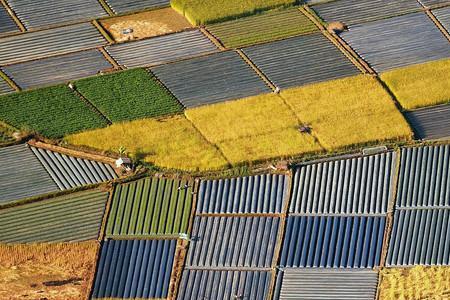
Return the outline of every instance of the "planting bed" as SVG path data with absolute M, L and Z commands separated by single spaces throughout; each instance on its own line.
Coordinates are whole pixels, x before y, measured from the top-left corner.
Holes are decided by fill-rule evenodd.
M 169 0 L 105 0 L 105 1 L 115 14 L 119 14 L 132 11 L 136 11 L 146 9 L 151 9 L 170 5 L 169 4 Z
M 16 32 L 20 31 L 19 30 L 19 29 L 16 25 L 13 20 L 7 12 L 5 8 L 2 6 L 0 6 L 0 36 Z
M 70 133 L 88 129 L 106 126 L 107 122 L 95 113 L 78 97 L 66 86 L 60 85 L 57 86 L 2 96 L 0 98 L 0 119 L 18 128 L 27 129 L 37 132 L 45 136 L 53 138 L 57 138 Z
M 432 11 L 432 12 L 447 31 L 450 35 L 450 7 L 445 7 L 443 8 L 437 9 Z M 450 2 L 447 3 L 450 4 Z
M 15 91 L 7 84 L 7 82 L 2 78 L 0 78 L 0 95 L 5 94 L 11 92 Z
M 444 139 L 450 137 L 450 103 L 445 105 L 441 105 L 419 109 L 404 113 L 406 118 L 413 128 L 417 139 Z
M 318 28 L 304 15 L 296 7 L 288 9 L 275 10 L 244 18 L 207 26 L 207 28 L 214 36 L 220 40 L 225 47 L 230 48 L 236 48 L 269 41 L 281 39 L 292 36 L 310 33 L 318 30 Z
M 118 151 L 119 147 L 124 146 L 135 159 L 140 159 L 164 168 L 175 168 L 189 171 L 218 169 L 224 167 L 227 163 L 221 155 L 214 147 L 207 143 L 203 137 L 198 133 L 188 120 L 181 116 L 176 116 L 163 119 L 146 119 L 112 125 L 107 128 L 89 131 L 73 135 L 67 136 L 66 140 L 70 143 L 77 145 L 83 145 L 102 150 Z
M 319 33 L 310 35 L 295 37 L 270 43 L 248 47 L 242 50 L 268 78 L 279 88 L 288 88 L 316 82 L 324 81 L 359 74 L 360 72 L 348 59 L 345 55 L 332 44 L 326 37 Z
M 450 103 L 450 60 L 440 60 L 438 61 L 430 62 L 403 68 L 396 69 L 381 74 L 381 78 L 387 85 L 394 94 L 396 98 L 405 109 L 412 109 L 420 107 L 445 103 Z
M 0 245 L 0 281 L 1 285 L 0 296 L 3 299 L 47 299 L 52 300 L 63 299 L 72 300 L 87 299 L 95 270 L 96 260 L 96 254 L 98 247 L 98 242 L 85 242 L 81 243 L 49 244 L 9 245 Z
M 176 99 L 158 82 L 144 69 L 135 69 L 127 71 L 89 78 L 75 82 L 78 91 L 106 116 L 113 122 L 117 122 L 137 119 L 147 117 L 153 117 L 181 112 L 182 108 Z
M 209 2 L 202 0 L 171 0 L 171 4 L 173 8 L 184 15 L 192 24 L 196 25 L 214 23 L 254 14 L 258 12 L 273 8 L 293 5 L 298 1 L 294 0 L 216 0 Z
M 164 8 L 162 9 L 137 13 L 130 15 L 122 16 L 100 20 L 100 22 L 113 38 L 117 42 L 121 42 L 125 41 L 150 37 L 181 31 L 187 28 L 191 27 L 190 23 L 177 12 L 170 8 Z M 123 31 L 130 28 L 134 29 L 132 33 L 123 33 Z
M 309 124 L 321 144 L 328 150 L 334 150 L 351 146 L 351 145 L 392 140 L 410 140 L 412 133 L 407 123 L 388 94 L 375 79 L 367 75 L 358 75 L 360 76 L 346 78 L 307 86 L 299 88 L 282 91 L 281 95 L 293 109 L 300 120 L 305 124 Z
M 309 134 L 303 134 L 298 131 L 299 124 L 295 116 L 278 96 L 273 94 L 260 95 L 236 101 L 221 103 L 187 110 L 186 115 L 208 140 L 218 145 L 230 162 L 235 163 L 272 158 L 279 156 L 290 156 L 307 152 L 320 151 L 320 147 Z

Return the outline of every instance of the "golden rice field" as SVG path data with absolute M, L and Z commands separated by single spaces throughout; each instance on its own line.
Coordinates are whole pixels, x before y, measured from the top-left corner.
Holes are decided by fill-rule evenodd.
M 380 284 L 379 289 L 379 300 L 390 300 L 394 299 L 399 300 L 441 300 L 450 299 L 450 267 L 431 267 L 417 266 L 410 268 L 386 268 L 381 270 Z
M 346 148 L 352 145 L 362 145 L 377 142 L 396 140 L 410 140 L 412 136 L 412 131 L 402 114 L 398 110 L 390 96 L 375 79 L 368 75 L 356 76 L 282 91 L 281 95 L 287 102 L 302 122 L 309 125 L 323 147 L 329 150 L 334 150 Z
M 116 42 L 121 42 L 129 40 L 140 39 L 145 38 L 181 31 L 192 26 L 190 24 L 181 14 L 170 8 L 164 8 L 162 9 L 148 11 L 122 16 L 104 19 L 100 21 L 101 25 L 106 29 Z M 129 34 L 124 34 L 122 30 L 132 28 L 133 32 Z
M 208 140 L 214 143 L 221 149 L 228 161 L 234 164 L 263 160 L 279 157 L 287 157 L 307 153 L 321 151 L 321 147 L 315 142 L 313 137 L 298 130 L 299 124 L 297 118 L 279 96 L 274 94 L 266 94 L 233 101 L 227 102 L 186 110 L 185 114 Z
M 96 259 L 96 255 L 99 244 L 95 241 L 90 242 L 74 243 L 44 244 L 30 244 L 8 245 L 0 244 L 0 299 L 18 299 L 22 300 L 26 299 L 69 300 L 87 299 L 95 271 Z
M 293 5 L 297 2 L 294 0 L 215 0 L 212 5 L 211 2 L 203 0 L 171 0 L 171 6 L 186 17 L 192 24 L 197 25 L 213 23 L 237 18 L 243 16 L 255 14 L 255 13 L 273 8 Z
M 404 109 L 411 109 L 450 102 L 450 59 L 445 60 L 435 61 L 397 69 L 387 72 L 381 74 L 380 77 L 394 94 Z
M 128 122 L 114 124 L 106 128 L 87 131 L 80 133 L 67 136 L 65 139 L 69 143 L 80 146 L 85 146 L 100 150 L 117 152 L 120 147 L 125 147 L 130 153 L 131 157 L 142 159 L 146 162 L 151 163 L 164 168 L 172 168 L 190 171 L 202 171 L 219 169 L 226 166 L 227 162 L 216 148 L 207 142 L 184 116 L 174 116 L 160 119 L 145 119 Z

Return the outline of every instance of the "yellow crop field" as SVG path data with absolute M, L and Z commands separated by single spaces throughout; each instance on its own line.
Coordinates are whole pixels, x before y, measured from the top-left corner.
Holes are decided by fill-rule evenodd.
M 89 242 L 75 243 L 41 244 L 0 245 L 0 299 L 40 299 L 57 300 L 61 299 L 70 300 L 87 299 L 94 275 L 96 262 L 96 255 L 99 244 L 94 240 Z
M 114 124 L 106 128 L 99 130 L 93 130 L 67 136 L 65 140 L 70 143 L 75 145 L 91 147 L 96 149 L 116 152 L 121 147 L 125 147 L 134 158 L 141 158 L 145 161 L 156 165 L 160 167 L 181 169 L 189 171 L 204 170 L 212 170 L 221 168 L 227 165 L 227 162 L 216 148 L 208 143 L 196 130 L 188 120 L 182 116 L 175 116 L 161 119 L 145 119 L 128 122 Z
M 408 140 L 412 138 L 412 131 L 403 116 L 398 110 L 390 96 L 375 79 L 367 75 L 360 75 L 352 77 L 330 81 L 282 91 L 281 94 L 302 122 L 310 126 L 321 144 L 328 150 L 333 150 L 345 148 L 354 145 L 393 140 Z
M 312 136 L 298 131 L 299 124 L 295 115 L 278 95 L 272 94 L 266 94 L 258 96 L 186 110 L 185 114 L 208 140 L 216 144 L 222 151 L 227 159 L 233 164 L 249 161 L 297 155 L 322 150 Z
M 450 59 L 447 59 L 397 69 L 381 74 L 380 77 L 394 94 L 404 109 L 410 109 L 450 102 Z
M 164 8 L 162 9 L 142 12 L 130 15 L 116 17 L 104 19 L 100 21 L 103 27 L 108 31 L 115 41 L 120 42 L 130 40 L 146 38 L 174 32 L 177 32 L 185 29 L 191 27 L 190 23 L 181 15 L 171 8 Z M 122 30 L 132 28 L 134 32 L 125 35 Z
M 381 270 L 381 280 L 379 290 L 379 300 L 390 300 L 394 299 L 399 300 L 420 300 L 424 299 L 431 300 L 439 300 L 450 299 L 450 267 L 429 267 L 418 266 L 410 268 L 387 268 Z

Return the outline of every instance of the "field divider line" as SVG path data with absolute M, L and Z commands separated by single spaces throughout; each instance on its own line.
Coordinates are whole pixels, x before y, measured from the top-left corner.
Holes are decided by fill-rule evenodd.
M 235 50 L 239 55 L 256 73 L 269 87 L 272 91 L 276 91 L 277 89 L 276 85 L 270 81 L 270 79 L 258 68 L 256 64 L 255 65 L 248 56 L 240 49 L 237 49 Z
M 27 30 L 25 26 L 22 22 L 17 16 L 13 10 L 9 5 L 6 0 L 0 0 L 0 2 L 6 10 L 11 17 L 15 23 L 19 28 L 21 32 L 26 32 Z
M 215 148 L 228 164 L 230 166 L 232 166 L 231 162 L 229 160 L 225 155 L 218 145 L 208 140 L 208 139 L 195 124 L 186 114 L 185 111 L 183 113 L 186 119 L 190 122 L 193 127 L 200 135 L 204 140 L 205 141 L 214 148 Z
M 0 67 L 0 78 L 4 79 L 6 81 L 8 85 L 16 91 L 21 91 L 21 88 L 10 78 L 9 77 Z
M 335 33 L 330 33 L 318 18 L 318 16 L 306 5 L 298 9 L 315 24 L 326 38 L 327 38 L 363 73 L 376 74 L 376 72 L 370 67 L 368 63 L 363 60 L 340 36 Z
M 91 102 L 85 97 L 75 88 L 76 89 L 71 89 L 73 93 L 80 98 L 80 100 L 84 102 L 91 110 L 103 119 L 109 124 L 107 125 L 111 125 L 114 123 L 105 115 Z
M 114 69 L 118 70 L 122 70 L 123 69 L 115 60 L 106 50 L 104 47 L 103 47 L 98 48 L 98 49 L 107 61 L 113 65 Z
M 91 21 L 91 23 L 100 33 L 108 42 L 110 44 L 114 44 L 115 42 L 114 40 L 109 34 L 98 21 L 94 19 L 94 20 Z
M 425 12 L 427 15 L 434 23 L 445 37 L 450 43 L 450 33 L 446 30 L 442 24 L 436 17 L 432 12 L 431 10 L 427 9 Z
M 110 16 L 114 16 L 116 15 L 113 11 L 111 7 L 107 4 L 105 0 L 98 0 L 98 2 L 102 7 L 108 14 Z
M 222 44 L 220 40 L 213 35 L 206 27 L 202 26 L 198 28 L 221 52 L 228 49 Z

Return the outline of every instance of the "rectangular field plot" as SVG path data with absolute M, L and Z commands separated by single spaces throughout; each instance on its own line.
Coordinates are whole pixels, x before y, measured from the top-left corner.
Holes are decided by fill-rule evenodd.
M 265 94 L 265 95 L 250 97 L 245 99 L 216 104 L 187 110 L 185 114 L 208 140 L 216 144 L 232 164 L 236 164 L 248 161 L 268 159 L 281 156 L 292 156 L 322 150 L 311 135 L 300 133 L 298 129 L 299 125 L 298 121 L 280 97 L 274 94 Z
M 217 0 L 210 2 L 202 0 L 172 0 L 171 4 L 173 8 L 185 16 L 192 24 L 197 25 L 221 22 L 226 20 L 235 19 L 239 17 L 251 15 L 263 11 L 278 7 L 281 7 L 293 5 L 298 2 L 294 0 L 254 0 L 250 1 L 234 0 Z
M 404 118 L 398 110 L 389 95 L 375 79 L 367 75 L 356 76 L 307 86 L 299 88 L 282 91 L 281 95 L 291 107 L 302 122 L 309 125 L 312 131 L 317 137 L 322 146 L 328 150 L 344 148 L 357 144 L 367 144 L 392 140 L 407 140 L 411 139 L 412 132 Z
M 211 214 L 238 213 L 242 214 L 251 213 L 282 213 L 285 207 L 288 181 L 287 175 L 269 174 L 252 176 L 223 179 L 201 181 L 196 205 L 197 209 L 197 214 L 206 213 Z
M 261 93 L 270 92 L 269 88 L 264 82 L 242 58 L 236 53 L 232 51 L 228 51 L 175 63 L 152 68 L 151 70 L 176 97 L 184 106 L 188 108 L 256 95 Z
M 91 23 L 82 23 L 74 25 L 40 31 L 30 32 L 26 34 L 0 38 L 0 65 L 5 65 L 52 56 L 64 54 L 77 51 L 95 48 L 106 44 L 106 41 L 97 29 Z
M 207 142 L 196 130 L 188 120 L 181 116 L 176 116 L 163 119 L 145 119 L 115 124 L 103 129 L 89 131 L 65 137 L 69 143 L 91 147 L 96 149 L 116 152 L 122 146 L 126 148 L 134 158 L 141 159 L 146 162 L 154 164 L 161 167 L 195 171 L 196 170 L 216 170 L 226 166 L 227 162 L 220 152 Z
M 304 15 L 296 7 L 291 9 L 281 10 L 277 10 L 266 12 L 253 16 L 211 25 L 207 26 L 207 30 L 211 32 L 214 36 L 220 40 L 225 47 L 230 48 L 236 48 L 285 38 L 298 35 L 310 33 L 318 30 L 318 28 Z
M 361 0 L 357 1 L 351 0 L 341 0 L 337 1 L 332 1 L 328 3 L 316 5 L 312 7 L 320 18 L 327 22 L 340 22 L 346 25 L 350 25 L 387 18 L 408 13 L 410 12 L 419 11 L 422 7 L 417 0 L 398 0 L 394 1 L 386 0 Z
M 380 262 L 386 221 L 386 217 L 348 216 L 322 216 L 318 217 L 304 216 L 289 216 L 286 222 L 286 231 L 281 252 L 280 263 L 280 267 L 297 267 L 302 268 L 309 267 L 344 268 L 373 268 L 379 266 Z
M 109 165 L 104 163 L 86 159 L 79 158 L 31 146 L 30 148 L 58 186 L 60 190 L 64 190 L 91 184 L 109 181 L 117 178 L 118 177 L 113 168 Z
M 443 34 L 439 30 L 427 15 L 423 13 L 415 13 L 383 20 L 376 21 L 350 27 L 348 31 L 341 33 L 340 36 L 366 61 L 378 72 L 386 71 L 391 69 L 450 57 L 450 44 Z
M 186 264 L 187 267 L 247 267 L 270 268 L 273 260 L 279 228 L 280 217 L 200 217 L 196 216 L 194 221 Z
M 450 265 L 449 241 L 450 235 L 450 208 L 434 208 L 432 209 L 396 209 L 394 216 L 394 221 L 389 246 L 387 261 L 387 266 L 428 265 Z
M 431 146 L 404 148 L 401 151 L 401 160 L 398 181 L 397 196 L 396 203 L 397 207 L 414 208 L 429 208 L 443 206 L 450 207 L 450 145 L 442 145 L 438 146 Z
M 115 189 L 110 211 L 105 234 L 109 237 L 116 237 L 120 236 L 125 237 L 172 236 L 176 236 L 187 233 L 189 217 L 191 213 L 192 197 L 192 189 L 193 183 L 185 180 L 165 179 L 153 177 L 139 180 L 134 182 L 118 185 Z
M 272 273 L 269 271 L 249 271 L 225 270 L 185 269 L 183 272 L 177 299 L 181 300 L 202 299 L 253 299 L 264 300 L 268 299 L 270 290 L 270 284 L 272 280 Z
M 419 109 L 404 113 L 406 118 L 414 130 L 415 136 L 418 139 L 430 140 L 441 139 L 445 139 L 450 137 L 450 104 L 445 104 L 447 105 L 442 105 Z
M 174 114 L 182 111 L 182 106 L 171 94 L 144 69 L 136 69 L 127 71 L 85 79 L 75 82 L 78 91 L 87 99 L 112 122 L 117 122 L 138 119 L 146 117 L 155 117 L 165 115 Z
M 217 48 L 209 39 L 198 30 L 192 30 L 153 38 L 145 40 L 113 45 L 106 47 L 107 52 L 120 64 L 128 68 L 142 66 L 152 66 L 188 58 L 202 55 L 208 53 L 216 52 Z
M 8 0 L 9 5 L 27 29 L 31 29 L 80 21 L 109 16 L 97 0 L 76 0 L 38 1 Z
M 320 299 L 347 299 L 374 300 L 377 292 L 378 276 L 377 271 L 371 270 L 344 270 L 322 269 L 307 269 L 287 268 L 279 271 L 277 278 L 277 284 L 275 293 L 279 298 L 275 295 L 275 299 L 285 300 L 286 299 L 303 299 L 307 300 Z
M 170 1 L 168 0 L 105 0 L 105 1 L 115 14 L 120 14 L 128 12 L 137 11 L 145 9 L 151 9 L 159 7 L 168 6 Z
M 380 270 L 379 299 L 380 300 L 403 299 L 418 299 L 422 298 L 429 299 L 444 299 L 448 298 L 448 292 L 450 288 L 450 268 L 442 266 L 443 267 L 416 266 L 414 267 L 392 268 L 384 268 Z
M 46 86 L 65 82 L 85 77 L 92 76 L 103 70 L 111 69 L 113 67 L 98 50 L 89 50 L 76 53 L 53 57 L 10 65 L 1 69 L 19 86 L 23 89 L 28 89 L 41 86 Z
M 168 297 L 172 270 L 174 264 L 175 256 L 176 240 L 107 240 L 103 244 L 98 265 L 92 296 L 93 299 L 128 299 L 163 299 Z
M 394 94 L 396 98 L 405 109 L 412 109 L 432 105 L 446 103 L 450 103 L 450 75 L 450 59 L 440 60 L 397 69 L 382 73 L 380 77 Z
M 421 0 L 421 1 L 424 5 L 428 7 L 437 6 L 448 4 L 450 4 L 450 1 L 448 0 Z
M 103 127 L 107 125 L 106 121 L 89 108 L 86 104 L 67 87 L 62 85 L 57 86 L 7 95 L 0 97 L 0 119 L 16 127 L 38 132 L 45 136 L 53 138 L 62 137 L 63 135 L 93 128 Z
M 191 24 L 181 15 L 171 8 L 164 8 L 155 10 L 141 12 L 129 15 L 108 18 L 99 20 L 101 24 L 113 38 L 117 42 L 123 42 L 131 40 L 147 38 L 181 31 L 190 28 Z M 133 28 L 133 33 L 127 33 L 126 28 Z
M 2 171 L 0 174 L 0 204 L 24 198 L 45 194 L 50 192 L 59 191 L 58 187 L 49 175 L 45 169 L 27 145 L 16 145 L 14 146 L 0 148 L 0 162 L 2 166 Z
M 358 74 L 360 71 L 322 34 L 316 34 L 291 38 L 285 40 L 244 48 L 243 51 L 268 78 L 273 83 L 278 87 L 282 89 L 316 82 L 325 81 Z
M 4 7 L 0 5 L 0 36 L 11 33 L 18 32 L 19 32 L 19 29 Z
M 88 299 L 91 283 L 95 272 L 96 256 L 99 246 L 98 242 L 94 241 L 73 243 L 32 244 L 30 245 L 0 245 L 0 276 L 3 280 L 0 295 L 1 299 L 18 299 L 22 298 L 39 299 Z
M 68 241 L 96 240 L 99 234 L 101 224 L 106 203 L 109 193 L 96 191 L 86 191 L 44 200 L 41 201 L 0 210 L 0 225 L 2 229 L 0 233 L 0 241 L 4 243 L 58 242 Z
M 289 212 L 296 214 L 379 214 L 387 212 L 389 202 L 391 201 L 394 175 L 397 160 L 395 151 L 390 153 L 340 160 L 336 160 L 304 165 L 294 169 L 293 180 Z

